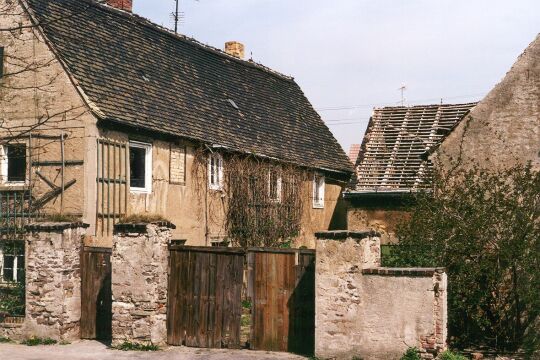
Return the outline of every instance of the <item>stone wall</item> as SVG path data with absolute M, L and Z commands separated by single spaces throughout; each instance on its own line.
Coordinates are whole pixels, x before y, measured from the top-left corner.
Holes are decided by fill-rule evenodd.
M 113 346 L 127 342 L 145 344 L 165 345 L 167 338 L 166 322 L 167 308 L 168 265 L 169 253 L 168 246 L 174 226 L 167 222 L 148 224 L 116 224 L 111 260 L 112 270 L 112 342 Z
M 343 231 L 318 233 L 316 269 L 316 344 L 315 353 L 317 357 L 350 359 L 356 357 L 367 359 L 399 359 L 409 346 L 421 349 L 423 358 L 431 358 L 446 347 L 446 275 L 442 269 L 393 269 L 380 267 L 380 235 L 375 232 L 352 232 Z
M 23 324 L 7 324 L 0 326 L 0 335 L 15 340 L 20 340 L 33 337 L 50 338 L 60 341 L 72 341 L 80 338 L 81 290 L 80 252 L 87 225 L 80 223 L 43 223 L 28 226 L 25 255 L 26 271 L 26 314 Z

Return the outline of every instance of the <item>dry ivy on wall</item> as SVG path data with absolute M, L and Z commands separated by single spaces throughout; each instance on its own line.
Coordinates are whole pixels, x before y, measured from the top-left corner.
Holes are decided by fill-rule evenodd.
M 309 172 L 293 165 L 277 163 L 256 157 L 236 154 L 223 154 L 223 176 L 224 182 L 221 196 L 224 212 L 224 219 L 223 223 L 228 239 L 233 246 L 246 247 L 252 246 L 279 247 L 289 246 L 292 240 L 298 236 L 300 232 L 302 215 L 305 202 L 309 197 L 308 190 L 304 185 L 309 178 Z M 207 169 L 209 150 L 199 149 L 195 155 L 193 174 L 200 200 L 204 198 L 204 191 L 208 191 L 208 173 Z M 216 221 L 215 214 L 209 213 L 209 221 Z

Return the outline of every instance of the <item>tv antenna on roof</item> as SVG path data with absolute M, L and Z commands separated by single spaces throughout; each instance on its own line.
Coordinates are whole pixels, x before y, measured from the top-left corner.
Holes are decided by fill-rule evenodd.
M 171 16 L 174 22 L 174 32 L 177 33 L 178 33 L 178 25 L 179 23 L 184 17 L 183 13 L 179 12 L 179 1 L 181 0 L 174 0 L 175 2 L 176 8 L 175 6 L 175 11 L 171 13 Z
M 400 90 L 401 94 L 401 106 L 404 106 L 405 100 L 404 93 L 407 88 L 405 84 L 401 84 L 403 85 L 397 90 Z

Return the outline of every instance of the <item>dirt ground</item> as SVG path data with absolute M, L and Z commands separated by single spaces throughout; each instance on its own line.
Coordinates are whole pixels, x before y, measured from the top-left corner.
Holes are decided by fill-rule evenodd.
M 159 360 L 200 360 L 204 359 L 217 360 L 227 359 L 242 360 L 254 359 L 283 360 L 293 360 L 306 359 L 302 357 L 286 353 L 267 352 L 244 350 L 199 349 L 184 347 L 170 347 L 161 351 L 151 352 L 140 352 L 112 350 L 102 343 L 94 341 L 81 341 L 67 345 L 37 346 L 29 346 L 14 344 L 0 344 L 0 359 L 19 360 L 58 360 L 62 359 L 79 360 L 103 360 L 130 359 Z

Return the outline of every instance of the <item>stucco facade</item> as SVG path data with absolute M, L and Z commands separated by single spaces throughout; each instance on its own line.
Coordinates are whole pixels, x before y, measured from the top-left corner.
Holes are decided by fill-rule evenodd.
M 475 164 L 485 169 L 503 169 L 519 164 L 531 163 L 536 169 L 540 169 L 540 34 L 520 56 L 501 82 L 495 86 L 483 100 L 479 102 L 446 138 L 432 156 L 433 161 L 447 169 L 455 166 L 467 168 Z

